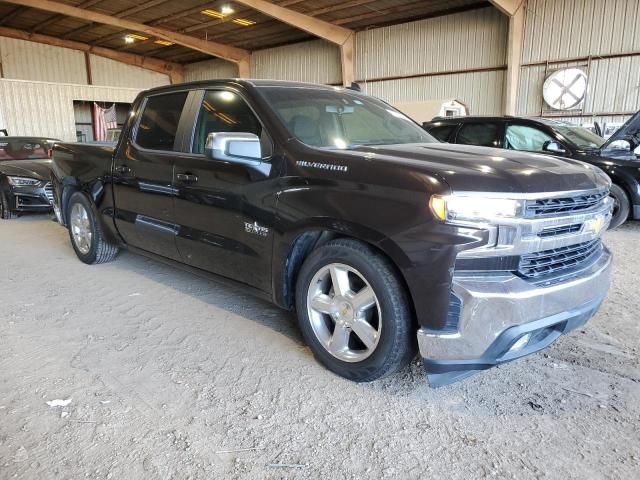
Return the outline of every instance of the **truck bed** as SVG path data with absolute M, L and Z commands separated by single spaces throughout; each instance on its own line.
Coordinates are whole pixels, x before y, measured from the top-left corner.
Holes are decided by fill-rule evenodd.
M 61 181 L 65 178 L 69 177 L 78 179 L 82 183 L 91 181 L 111 174 L 111 170 L 113 154 L 116 146 L 114 142 L 105 142 L 101 143 L 57 143 L 54 148 L 53 157 L 53 174 Z

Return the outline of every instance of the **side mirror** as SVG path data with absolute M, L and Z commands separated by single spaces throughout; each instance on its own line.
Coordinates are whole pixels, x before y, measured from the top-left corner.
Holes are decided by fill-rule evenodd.
M 210 133 L 207 137 L 205 148 L 205 155 L 214 160 L 220 160 L 256 166 L 261 163 L 262 155 L 260 140 L 257 135 L 250 133 L 237 133 L 219 132 L 217 133 Z
M 563 146 L 559 143 L 554 141 L 548 141 L 543 144 L 543 150 L 554 154 L 564 154 L 567 152 L 566 151 Z
M 631 144 L 629 141 L 620 139 L 622 140 L 617 140 L 611 143 L 608 147 L 608 149 L 611 149 L 622 150 L 630 152 L 631 150 Z

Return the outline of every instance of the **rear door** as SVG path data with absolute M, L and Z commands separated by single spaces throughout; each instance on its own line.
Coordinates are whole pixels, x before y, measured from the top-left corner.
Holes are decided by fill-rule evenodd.
M 175 199 L 176 218 L 179 223 L 177 243 L 180 254 L 185 263 L 247 284 L 264 291 L 271 291 L 271 268 L 274 195 L 276 178 L 268 173 L 261 173 L 245 165 L 226 161 L 212 160 L 204 155 L 205 141 L 209 133 L 218 132 L 253 133 L 261 138 L 263 160 L 268 168 L 273 147 L 266 131 L 251 107 L 239 93 L 226 89 L 202 91 L 199 101 L 194 103 L 193 115 L 195 126 L 192 137 L 191 153 L 176 159 L 176 179 L 177 195 Z
M 178 136 L 181 120 L 189 92 L 182 91 L 148 96 L 140 106 L 141 114 L 137 122 L 124 144 L 119 148 L 114 165 L 114 186 L 116 226 L 127 243 L 135 247 L 176 260 L 180 259 L 175 241 L 177 230 L 173 203 L 176 191 L 173 179 L 174 161 L 181 144 Z

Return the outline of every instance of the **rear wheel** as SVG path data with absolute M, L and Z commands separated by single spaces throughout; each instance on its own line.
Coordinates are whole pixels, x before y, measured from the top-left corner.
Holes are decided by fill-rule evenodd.
M 612 215 L 612 219 L 610 223 L 609 229 L 614 229 L 618 227 L 626 221 L 629 215 L 630 209 L 630 203 L 629 198 L 624 190 L 619 186 L 613 183 L 610 190 L 610 195 L 614 201 L 614 205 Z
M 3 195 L 0 195 L 0 218 L 3 219 L 13 219 L 17 217 L 17 213 L 16 213 L 10 209 L 8 202 Z
M 68 227 L 72 245 L 79 259 L 85 263 L 90 264 L 106 263 L 114 259 L 118 252 L 118 247 L 106 241 L 104 238 L 90 201 L 84 194 L 77 192 L 70 197 L 68 208 Z
M 372 381 L 395 372 L 407 365 L 416 354 L 415 332 L 412 326 L 412 317 L 406 292 L 392 265 L 385 257 L 365 244 L 352 240 L 345 239 L 332 241 L 312 252 L 303 265 L 297 280 L 296 293 L 296 304 L 299 324 L 304 337 L 317 359 L 330 370 L 348 379 L 359 382 Z

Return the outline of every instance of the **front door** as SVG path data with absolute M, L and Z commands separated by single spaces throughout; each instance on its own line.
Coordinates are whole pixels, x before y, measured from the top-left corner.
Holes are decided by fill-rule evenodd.
M 174 163 L 177 147 L 176 138 L 181 117 L 187 97 L 188 91 L 151 96 L 141 105 L 142 111 L 139 121 L 118 153 L 114 167 L 114 186 L 116 226 L 127 244 L 175 260 L 179 259 L 175 238 L 177 233 L 174 208 L 174 199 L 176 191 L 173 178 Z
M 203 154 L 208 133 L 221 132 L 253 133 L 262 139 L 263 161 L 269 166 L 272 146 L 267 134 L 257 117 L 242 96 L 230 90 L 211 90 L 202 93 L 202 101 L 198 110 L 191 154 L 179 156 L 175 169 L 177 193 L 175 200 L 176 217 L 180 223 L 177 239 L 178 250 L 185 263 L 244 283 L 265 291 L 271 291 L 271 272 L 273 208 L 275 203 L 274 188 L 269 188 L 269 183 L 277 181 L 272 174 L 260 173 L 248 166 L 225 161 L 213 160 Z

